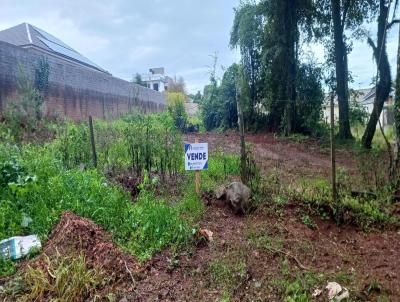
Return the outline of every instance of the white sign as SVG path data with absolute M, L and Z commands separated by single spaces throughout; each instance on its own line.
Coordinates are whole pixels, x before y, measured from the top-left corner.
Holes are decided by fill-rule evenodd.
M 196 143 L 192 144 L 185 144 L 185 170 L 207 170 L 208 168 L 208 143 Z

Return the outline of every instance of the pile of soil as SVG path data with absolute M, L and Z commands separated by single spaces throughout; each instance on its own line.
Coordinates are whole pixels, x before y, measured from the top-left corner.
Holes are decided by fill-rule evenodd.
M 123 188 L 131 194 L 132 200 L 135 200 L 138 195 L 139 195 L 140 191 L 139 186 L 141 182 L 141 179 L 128 175 L 121 175 L 116 178 L 117 183 L 121 184 Z
M 57 254 L 69 256 L 70 255 L 78 255 L 82 252 L 85 257 L 87 266 L 91 269 L 95 267 L 100 268 L 106 272 L 108 277 L 115 282 L 124 281 L 130 281 L 132 284 L 132 278 L 137 280 L 141 279 L 142 273 L 142 269 L 136 260 L 131 256 L 122 251 L 112 242 L 110 234 L 106 232 L 99 226 L 88 219 L 79 217 L 71 212 L 64 212 L 59 223 L 52 232 L 50 237 L 43 250 L 43 254 L 39 257 L 34 259 L 29 265 L 33 267 L 42 268 L 46 266 L 44 255 L 51 257 Z

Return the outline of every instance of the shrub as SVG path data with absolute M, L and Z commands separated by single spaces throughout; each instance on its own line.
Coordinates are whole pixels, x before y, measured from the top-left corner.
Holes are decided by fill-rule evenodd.
M 179 92 L 168 92 L 167 95 L 168 111 L 171 116 L 172 116 L 176 128 L 184 132 L 188 123 L 188 117 L 185 108 L 185 103 L 186 97 L 183 93 Z

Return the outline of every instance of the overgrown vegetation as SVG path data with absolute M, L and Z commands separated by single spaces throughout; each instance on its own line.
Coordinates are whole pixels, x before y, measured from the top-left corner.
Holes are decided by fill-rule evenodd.
M 44 240 L 64 210 L 71 210 L 81 216 L 90 218 L 112 233 L 116 241 L 129 251 L 142 259 L 146 259 L 155 252 L 171 244 L 183 244 L 190 239 L 196 219 L 192 219 L 193 225 L 189 225 L 182 217 L 196 215 L 198 220 L 199 214 L 191 210 L 200 201 L 187 191 L 176 205 L 160 200 L 153 191 L 152 186 L 143 185 L 137 201 L 133 204 L 127 194 L 119 187 L 108 182 L 101 172 L 115 173 L 129 169 L 145 184 L 150 174 L 160 178 L 174 177 L 186 177 L 182 169 L 181 142 L 179 134 L 173 126 L 170 118 L 153 116 L 145 117 L 138 116 L 109 124 L 100 122 L 95 125 L 98 140 L 99 170 L 92 169 L 92 165 L 87 125 L 68 124 L 60 129 L 58 138 L 43 146 L 25 145 L 18 148 L 11 144 L 0 145 L 0 158 L 2 162 L 1 178 L 0 229 L 0 238 L 28 234 L 39 234 Z M 29 217 L 32 222 L 27 225 L 22 224 L 24 218 Z
M 80 301 L 91 298 L 95 299 L 96 295 L 95 292 L 98 286 L 104 286 L 107 282 L 107 277 L 100 267 L 91 269 L 87 267 L 84 255 L 81 254 L 79 257 L 65 257 L 58 255 L 51 258 L 45 256 L 45 267 L 37 269 L 28 267 L 19 279 L 15 280 L 9 290 L 13 290 L 13 297 L 18 299 L 18 301 L 41 301 L 46 299 L 46 297 L 52 297 L 53 300 L 60 301 Z

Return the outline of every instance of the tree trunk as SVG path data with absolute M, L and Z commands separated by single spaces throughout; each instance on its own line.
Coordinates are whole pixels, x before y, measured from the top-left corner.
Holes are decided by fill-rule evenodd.
M 397 58 L 397 66 L 396 85 L 396 89 L 394 103 L 394 115 L 395 125 L 394 129 L 395 135 L 395 154 L 394 158 L 393 165 L 391 169 L 392 182 L 399 188 L 400 178 L 400 124 L 400 26 L 399 28 L 399 40 Z
M 246 155 L 245 143 L 244 130 L 244 119 L 243 115 L 241 98 L 242 98 L 240 87 L 240 83 L 239 82 L 241 78 L 241 74 L 239 72 L 237 79 L 236 97 L 238 116 L 238 125 L 240 136 L 240 144 L 241 162 L 240 166 L 241 174 L 241 181 L 246 184 L 247 176 Z
M 370 117 L 362 139 L 363 148 L 371 148 L 372 141 L 375 134 L 377 124 L 383 108 L 385 101 L 387 101 L 389 97 L 391 88 L 391 72 L 386 47 L 386 32 L 388 11 L 389 9 L 385 4 L 386 0 L 380 0 L 380 14 L 378 18 L 378 34 L 377 45 L 375 46 L 372 40 L 368 40 L 374 51 L 374 56 L 378 66 L 378 74 L 379 80 L 377 84 L 373 110 Z
M 340 0 L 331 0 L 333 25 L 334 29 L 334 49 L 336 69 L 336 79 L 337 83 L 336 92 L 338 97 L 339 113 L 339 130 L 338 137 L 344 139 L 350 139 L 353 137 L 351 132 L 349 118 L 348 84 L 348 73 L 347 52 L 344 40 L 344 27 L 341 18 L 341 7 Z
M 288 103 L 287 104 L 287 135 L 295 131 L 296 121 L 296 71 L 297 67 L 296 56 L 297 28 L 297 5 L 296 0 L 286 0 L 287 4 L 286 13 L 286 26 L 285 30 L 286 36 L 286 44 L 288 57 L 286 86 L 287 92 Z

